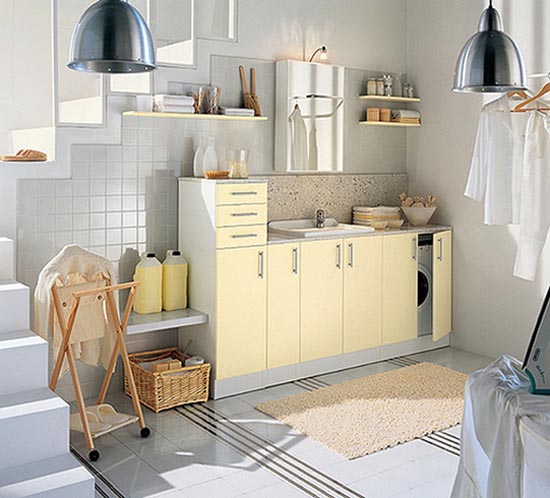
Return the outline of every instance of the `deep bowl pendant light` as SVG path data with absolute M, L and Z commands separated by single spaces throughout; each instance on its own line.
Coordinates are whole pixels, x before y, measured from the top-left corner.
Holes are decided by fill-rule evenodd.
M 136 8 L 129 4 L 127 0 L 100 0 L 93 4 L 82 14 L 73 31 L 70 48 L 68 67 L 73 70 L 106 73 L 140 73 L 150 71 L 156 68 L 155 48 L 151 33 L 146 22 Z
M 499 13 L 492 5 L 492 0 L 488 8 L 483 11 L 480 21 L 478 32 L 471 37 L 463 47 L 458 59 L 455 72 L 453 92 L 476 92 L 499 93 L 517 90 L 526 90 L 526 74 L 524 61 L 518 46 L 502 29 L 502 21 Z

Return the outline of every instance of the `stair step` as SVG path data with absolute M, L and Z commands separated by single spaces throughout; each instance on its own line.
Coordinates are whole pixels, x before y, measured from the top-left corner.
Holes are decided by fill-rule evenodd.
M 0 451 L 0 470 L 60 455 L 68 452 L 69 444 L 69 406 L 53 392 L 46 388 L 41 388 L 30 391 L 14 393 L 0 396 L 0 430 L 2 451 Z
M 16 282 L 8 282 L 4 283 L 0 283 L 0 334 L 21 330 L 27 330 L 30 328 L 29 295 L 29 288 L 23 284 Z
M 14 254 L 14 244 L 13 240 L 4 237 L 0 237 L 0 281 L 9 281 L 15 279 Z
M 28 330 L 9 332 L 0 335 L 0 393 L 6 394 L 42 388 L 48 385 L 48 343 L 33 332 Z
M 0 496 L 12 498 L 34 497 L 47 498 L 94 498 L 95 494 L 94 485 L 94 479 L 90 473 L 80 465 L 73 456 L 68 453 L 61 455 L 37 461 L 0 471 Z

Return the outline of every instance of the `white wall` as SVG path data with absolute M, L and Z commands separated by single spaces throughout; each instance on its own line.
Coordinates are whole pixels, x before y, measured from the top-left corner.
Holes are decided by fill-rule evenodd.
M 462 196 L 469 169 L 479 111 L 484 99 L 478 95 L 455 94 L 450 91 L 456 58 L 464 42 L 476 30 L 480 14 L 488 2 L 479 1 L 459 2 L 452 0 L 423 0 L 408 2 L 408 71 L 414 75 L 419 94 L 424 99 L 421 105 L 424 127 L 418 132 L 408 132 L 408 168 L 411 192 L 415 194 L 433 193 L 439 195 L 439 209 L 435 220 L 451 224 L 455 231 L 454 254 L 454 333 L 452 341 L 455 346 L 485 355 L 494 356 L 506 353 L 522 357 L 545 292 L 550 281 L 550 252 L 546 250 L 538 280 L 533 283 L 520 280 L 512 276 L 517 234 L 517 227 L 488 227 L 483 225 L 483 206 Z M 503 0 L 493 2 L 503 15 L 505 28 L 519 43 L 526 57 L 528 73 L 550 71 L 550 49 L 547 30 L 550 20 L 550 6 L 543 0 Z M 538 79 L 532 86 L 537 88 L 544 82 Z

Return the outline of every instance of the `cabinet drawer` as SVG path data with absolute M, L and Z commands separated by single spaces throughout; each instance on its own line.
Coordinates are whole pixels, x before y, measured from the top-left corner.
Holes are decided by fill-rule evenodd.
M 267 224 L 267 204 L 246 204 L 244 205 L 230 205 L 217 207 L 216 212 L 216 227 L 224 227 Z
M 260 203 L 267 203 L 267 184 L 263 183 L 247 183 L 245 184 L 220 184 L 216 186 L 216 201 L 217 205 L 243 204 Z
M 267 242 L 267 228 L 264 224 L 259 226 L 251 226 L 224 228 L 217 229 L 216 234 L 216 246 L 218 249 L 225 248 L 241 247 L 261 245 L 265 245 Z

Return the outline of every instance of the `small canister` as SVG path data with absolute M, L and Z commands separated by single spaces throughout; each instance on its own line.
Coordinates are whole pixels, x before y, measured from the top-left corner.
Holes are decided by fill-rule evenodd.
M 376 121 L 380 121 L 380 109 L 378 108 L 367 108 L 366 117 L 368 122 Z
M 367 84 L 367 94 L 370 95 L 377 95 L 377 82 L 376 78 L 369 78 Z
M 393 92 L 393 80 L 391 75 L 389 74 L 385 74 L 384 76 L 383 74 L 384 94 L 386 96 L 392 96 Z
M 414 88 L 412 84 L 409 84 L 408 89 L 408 95 L 406 95 L 410 98 L 414 98 Z
M 380 78 L 376 80 L 377 88 L 377 90 L 376 95 L 381 96 L 385 95 L 384 94 L 384 80 Z
M 380 121 L 385 122 L 390 122 L 391 118 L 391 110 L 388 108 L 384 108 L 380 109 Z

